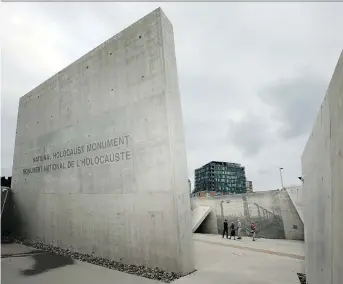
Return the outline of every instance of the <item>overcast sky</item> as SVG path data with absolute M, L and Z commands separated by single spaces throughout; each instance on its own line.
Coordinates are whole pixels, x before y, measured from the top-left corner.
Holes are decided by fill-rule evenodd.
M 20 97 L 89 51 L 156 8 L 161 7 L 174 26 L 177 62 L 187 147 L 189 177 L 193 180 L 194 169 L 212 160 L 219 160 L 242 163 L 246 168 L 247 178 L 253 181 L 254 190 L 264 190 L 280 188 L 280 179 L 278 167 L 283 167 L 284 185 L 298 184 L 301 173 L 301 155 L 343 46 L 343 3 L 139 3 L 24 3 L 18 4 L 7 3 L 1 5 L 1 63 L 2 67 L 1 104 L 1 161 L 2 175 L 11 175 L 18 102 Z

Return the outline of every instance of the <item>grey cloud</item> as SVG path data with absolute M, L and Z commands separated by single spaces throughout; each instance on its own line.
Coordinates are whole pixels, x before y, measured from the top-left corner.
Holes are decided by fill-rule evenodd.
M 262 169 L 258 169 L 257 173 L 260 175 L 266 175 L 270 174 L 270 170 Z
M 222 118 L 229 113 L 230 110 L 236 108 L 240 105 L 239 100 L 240 102 L 239 92 L 234 81 L 232 81 L 229 76 L 227 77 L 218 78 L 218 74 L 208 74 L 205 72 L 199 76 L 193 76 L 185 72 L 180 72 L 179 79 L 180 92 L 181 96 L 185 119 L 191 121 L 203 121 L 208 119 L 210 120 L 221 117 Z
M 258 154 L 258 153 L 268 141 L 269 132 L 268 129 L 268 125 L 259 117 L 253 114 L 248 114 L 241 120 L 237 122 L 231 122 L 229 128 L 228 136 L 227 137 L 230 143 L 231 143 L 247 157 L 252 157 Z
M 185 126 L 185 133 L 188 153 L 199 150 L 207 151 L 211 148 L 221 146 L 226 144 L 225 137 L 226 139 L 226 134 L 225 130 L 227 129 L 227 121 L 223 120 L 213 119 L 208 118 L 205 122 L 200 120 L 191 122 L 192 121 L 186 121 Z
M 343 5 L 336 4 L 334 8 L 326 8 L 330 4 L 320 5 L 309 3 L 283 3 L 282 6 L 262 3 L 69 3 L 31 3 L 29 4 L 11 4 L 3 18 L 9 19 L 11 14 L 17 17 L 24 15 L 23 21 L 31 48 L 38 53 L 48 53 L 43 57 L 31 56 L 26 43 L 11 46 L 8 54 L 2 54 L 3 60 L 9 61 L 3 70 L 2 102 L 6 109 L 2 114 L 2 136 L 7 138 L 2 140 L 2 165 L 11 168 L 18 98 L 29 90 L 84 54 L 157 7 L 161 7 L 173 24 L 181 96 L 190 173 L 197 167 L 212 159 L 221 159 L 230 161 L 247 162 L 254 178 L 253 183 L 262 188 L 279 181 L 268 178 L 268 174 L 254 174 L 260 166 L 267 170 L 280 151 L 269 129 L 274 126 L 276 119 L 290 129 L 288 116 L 283 114 L 290 111 L 282 109 L 284 102 L 267 103 L 276 111 L 273 120 L 268 121 L 268 113 L 262 113 L 261 116 L 248 115 L 239 122 L 228 122 L 234 110 L 243 115 L 265 106 L 255 94 L 265 80 L 278 80 L 282 74 L 290 74 L 307 64 L 315 73 L 324 77 L 331 74 L 337 59 L 336 50 L 340 51 L 343 41 L 339 28 Z M 285 169 L 298 156 L 291 156 L 280 153 L 278 157 Z M 7 29 L 10 36 L 20 38 L 21 26 L 15 27 L 10 23 Z M 287 149 L 292 152 L 294 147 L 304 147 L 295 143 Z M 284 140 L 285 131 L 291 131 L 284 128 L 280 140 Z M 55 58 L 54 62 L 47 63 L 45 58 Z M 274 147 L 273 157 L 267 152 Z M 31 31 L 39 30 L 32 37 Z M 268 102 L 273 101 L 266 94 Z M 293 104 L 300 101 L 293 98 Z M 294 15 L 294 9 L 300 11 Z M 292 14 L 292 23 L 288 21 Z M 264 88 L 264 93 L 271 90 Z
M 294 79 L 281 80 L 273 84 L 262 89 L 260 97 L 264 102 L 273 108 L 273 117 L 283 124 L 278 133 L 285 139 L 291 139 L 306 134 L 310 131 L 325 94 L 328 83 L 322 79 L 311 75 L 305 75 Z

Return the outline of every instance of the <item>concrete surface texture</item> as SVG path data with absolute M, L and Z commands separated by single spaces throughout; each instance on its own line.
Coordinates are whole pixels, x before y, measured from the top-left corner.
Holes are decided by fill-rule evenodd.
M 308 283 L 315 284 L 329 283 L 332 284 L 342 284 L 343 274 L 343 166 L 343 53 L 342 52 L 320 109 L 311 134 L 305 147 L 302 157 L 302 170 L 304 181 L 303 187 L 304 189 L 305 211 L 304 215 L 305 223 L 306 257 L 306 273 Z
M 20 99 L 15 146 L 12 187 L 15 206 L 14 215 L 21 234 L 33 240 L 37 239 L 44 243 L 127 263 L 157 267 L 184 275 L 194 270 L 192 247 L 192 223 L 187 178 L 187 166 L 180 97 L 179 92 L 172 25 L 161 10 L 157 9 L 90 52 L 40 85 Z
M 1 282 L 8 284 L 19 284 L 23 283 L 27 284 L 46 283 L 52 284 L 69 283 L 77 283 L 92 284 L 96 283 L 111 284 L 115 283 L 122 284 L 130 284 L 134 283 L 149 284 L 156 284 L 161 282 L 118 271 L 95 265 L 52 254 L 17 244 L 2 245 L 1 272 Z
M 304 239 L 304 225 L 291 199 L 286 191 L 273 190 L 275 191 L 267 191 L 216 197 L 200 197 L 192 198 L 192 207 L 195 208 L 198 206 L 209 206 L 213 209 L 208 216 L 199 227 L 197 232 L 214 234 L 218 233 L 222 234 L 224 218 L 231 222 L 236 222 L 239 218 L 243 227 L 242 234 L 249 234 L 250 230 L 250 225 L 253 220 L 257 225 L 257 232 L 260 237 L 271 238 L 302 240 Z
M 298 213 L 300 218 L 301 218 L 302 222 L 304 222 L 304 216 L 303 218 L 304 212 L 304 208 L 303 191 L 303 187 L 301 186 L 294 186 L 290 187 L 287 187 L 285 188 L 292 202 Z
M 299 284 L 296 273 L 304 273 L 304 243 L 300 241 L 276 240 L 257 239 L 256 243 L 252 242 L 250 237 L 237 241 L 222 239 L 217 235 L 211 235 L 193 234 L 195 247 L 194 254 L 196 260 L 195 264 L 197 271 L 173 282 L 177 284 L 185 283 L 196 284 L 206 283 L 255 284 Z M 140 283 L 144 284 L 163 283 L 79 261 L 50 254 L 18 244 L 7 244 L 2 246 L 2 257 L 1 262 L 3 283 L 9 284 L 32 283 L 107 283 Z
M 192 210 L 192 231 L 195 232 L 199 226 L 200 226 L 203 221 L 208 215 L 211 212 L 212 208 L 208 206 L 199 206 Z

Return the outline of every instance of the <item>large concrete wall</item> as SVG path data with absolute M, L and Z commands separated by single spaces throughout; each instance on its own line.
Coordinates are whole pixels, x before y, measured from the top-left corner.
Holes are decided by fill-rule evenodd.
M 197 232 L 206 233 L 221 233 L 223 229 L 223 222 L 225 218 L 230 222 L 236 222 L 239 218 L 246 230 L 245 233 L 248 234 L 251 221 L 257 222 L 258 236 L 268 238 L 272 238 L 304 240 L 304 226 L 295 208 L 286 191 L 274 190 L 276 191 L 267 191 L 233 195 L 229 196 L 209 197 L 198 197 L 192 198 L 193 206 L 211 206 L 212 210 L 209 215 L 199 227 Z
M 15 146 L 12 189 L 16 207 L 17 220 L 21 220 L 21 233 L 31 239 L 37 239 L 50 244 L 127 263 L 158 267 L 184 275 L 194 270 L 192 242 L 192 228 L 185 146 L 172 26 L 161 10 L 157 9 L 90 52 L 24 96 L 20 99 Z
M 332 284 L 342 284 L 343 274 L 343 161 L 343 54 L 342 52 L 323 102 L 321 106 L 311 134 L 308 140 L 302 156 L 302 168 L 304 180 L 305 211 L 304 216 L 305 229 L 306 259 L 306 273 L 308 283 L 315 284 L 329 283 Z

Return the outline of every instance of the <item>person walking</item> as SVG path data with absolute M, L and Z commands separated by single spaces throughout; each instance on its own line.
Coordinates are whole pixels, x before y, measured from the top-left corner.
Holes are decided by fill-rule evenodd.
M 251 224 L 251 231 L 253 239 L 253 241 L 255 241 L 256 233 L 256 225 L 253 221 Z
M 229 238 L 230 240 L 233 235 L 235 241 L 235 226 L 233 222 L 232 223 L 230 227 L 231 232 L 230 233 L 230 238 Z
M 240 221 L 238 218 L 237 227 L 237 236 L 238 238 L 236 239 L 241 239 L 241 230 L 242 226 Z
M 225 233 L 226 235 L 227 240 L 228 238 L 228 224 L 227 220 L 224 220 L 224 228 L 222 238 L 224 238 Z

